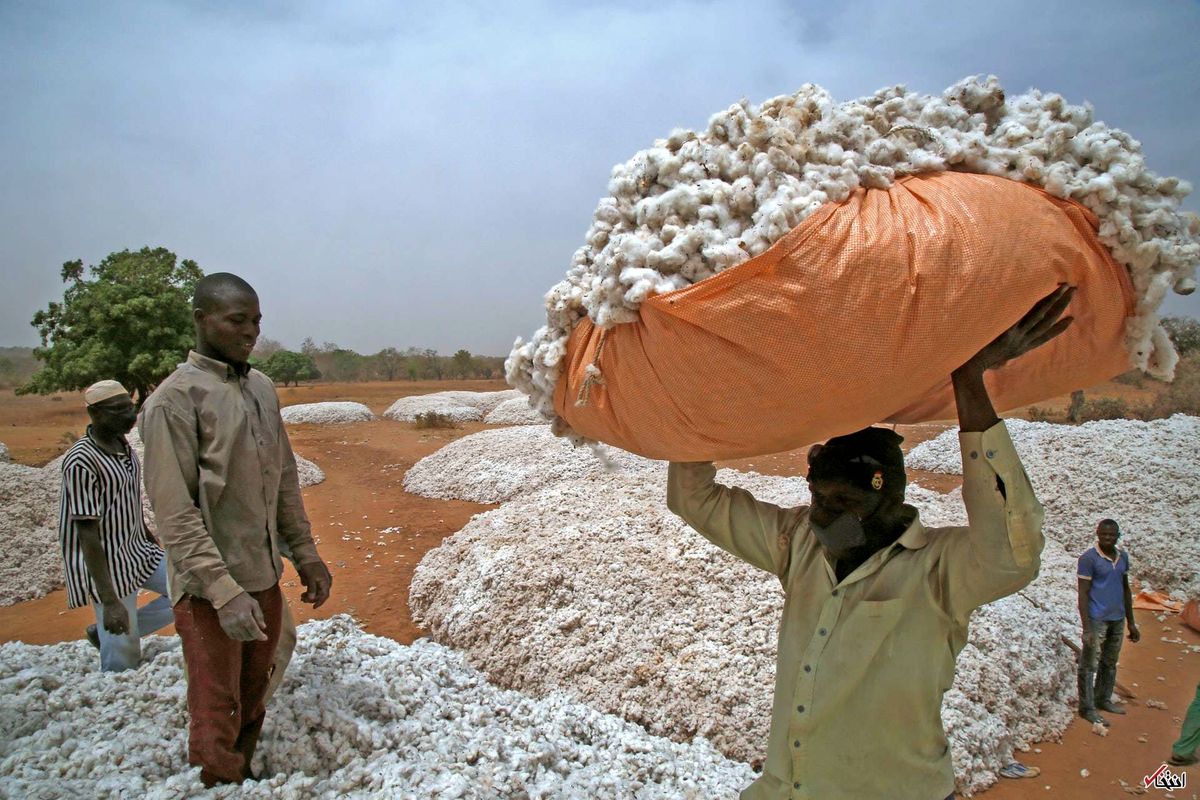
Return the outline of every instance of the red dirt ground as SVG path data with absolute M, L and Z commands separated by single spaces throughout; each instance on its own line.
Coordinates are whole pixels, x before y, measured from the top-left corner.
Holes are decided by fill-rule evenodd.
M 329 564 L 335 580 L 330 601 L 316 612 L 298 601 L 301 589 L 289 567 L 283 583 L 298 622 L 345 612 L 354 615 L 368 631 L 407 643 L 424 634 L 411 620 L 406 598 L 412 573 L 422 556 L 488 506 L 465 502 L 429 500 L 403 492 L 402 476 L 414 462 L 454 439 L 485 428 L 478 423 L 451 430 L 418 430 L 407 424 L 382 420 L 345 426 L 289 426 L 295 449 L 325 470 L 327 481 L 305 490 L 304 497 L 322 555 Z M 1039 797 L 1079 800 L 1127 796 L 1118 781 L 1136 786 L 1165 759 L 1200 675 L 1200 655 L 1185 648 L 1200 643 L 1200 635 L 1183 628 L 1173 614 L 1160 623 L 1150 612 L 1138 612 L 1144 641 L 1124 648 L 1119 679 L 1139 694 L 1127 717 L 1115 717 L 1110 735 L 1101 739 L 1079 720 L 1068 729 L 1061 743 L 1044 743 L 1021 759 L 1044 770 L 1037 779 L 1005 780 L 982 795 L 992 800 Z M 10 447 L 14 461 L 41 465 L 62 451 L 64 433 L 77 437 L 87 424 L 77 396 L 17 397 L 4 391 L 0 395 L 0 439 Z M 67 611 L 63 590 L 42 598 L 0 609 L 0 640 L 45 644 L 78 638 L 92 618 L 90 609 Z M 338 399 L 364 402 L 379 414 L 398 397 L 454 389 L 487 391 L 505 388 L 500 381 L 448 381 L 309 385 L 280 390 L 282 405 Z M 730 462 L 724 465 L 771 474 L 803 474 L 805 449 Z M 945 424 L 899 426 L 908 448 L 943 431 Z M 1105 384 L 1096 394 L 1141 402 L 1151 393 L 1118 384 Z M 946 491 L 958 484 L 957 477 L 914 472 L 909 476 L 928 487 Z M 1166 711 L 1145 707 L 1145 698 L 1166 702 Z M 1200 784 L 1200 769 L 1192 768 L 1189 782 Z M 1196 797 L 1192 786 L 1175 797 Z M 1042 406 L 1065 406 L 1066 397 Z M 1177 638 L 1186 644 L 1162 641 Z

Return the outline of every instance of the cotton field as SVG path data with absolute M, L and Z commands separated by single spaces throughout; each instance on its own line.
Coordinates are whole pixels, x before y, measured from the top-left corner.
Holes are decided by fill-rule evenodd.
M 149 664 L 119 677 L 98 673 L 94 651 L 81 641 L 39 648 L 14 642 L 0 647 L 0 795 L 38 798 L 122 793 L 150 797 L 351 797 L 732 798 L 753 779 L 767 740 L 778 621 L 783 599 L 776 579 L 722 552 L 686 526 L 665 506 L 665 465 L 606 447 L 575 448 L 542 425 L 517 425 L 464 436 L 418 461 L 404 476 L 406 490 L 429 497 L 499 503 L 425 555 L 411 582 L 410 608 L 432 637 L 409 646 L 366 634 L 348 616 L 302 625 L 296 656 L 272 705 L 254 766 L 263 781 L 205 791 L 186 762 L 186 713 L 180 654 L 174 638 L 148 640 Z M 1057 738 L 1074 716 L 1075 657 L 1061 637 L 1078 638 L 1074 561 L 1101 515 L 1123 521 L 1136 575 L 1161 587 L 1184 587 L 1183 565 L 1163 562 L 1167 543 L 1194 542 L 1196 463 L 1186 452 L 1200 435 L 1200 419 L 1179 416 L 1150 423 L 1117 421 L 1072 427 L 1010 420 L 1007 424 L 1048 516 L 1041 575 L 1020 593 L 978 609 L 942 710 L 960 793 L 975 793 L 995 782 L 1000 768 L 1037 742 Z M 0 509 L 42 520 L 52 534 L 58 494 L 54 472 L 0 463 Z M 804 504 L 809 497 L 805 480 L 724 469 L 717 478 L 777 504 Z M 965 524 L 960 489 L 945 493 L 910 484 L 907 497 L 929 527 Z M 913 469 L 960 473 L 957 438 L 953 429 L 913 448 L 907 459 Z

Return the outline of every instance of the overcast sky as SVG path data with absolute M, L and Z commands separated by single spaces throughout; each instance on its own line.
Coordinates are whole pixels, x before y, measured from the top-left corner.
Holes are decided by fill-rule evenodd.
M 408 345 L 500 355 L 543 322 L 541 295 L 565 273 L 613 167 L 676 126 L 702 128 L 710 115 L 744 96 L 756 102 L 816 81 L 839 99 L 852 99 L 897 82 L 933 94 L 969 74 L 995 73 L 1011 94 L 1035 87 L 1094 103 L 1097 117 L 1138 137 L 1152 169 L 1200 184 L 1200 4 L 1194 0 L 1078 3 L 706 2 L 443 3 L 289 2 L 0 2 L 0 345 L 35 345 L 32 313 L 61 296 L 60 266 L 73 258 L 93 265 L 111 251 L 161 245 L 210 271 L 236 271 L 257 287 L 264 303 L 264 334 L 295 348 L 306 335 L 365 352 Z M 1200 296 L 1170 296 L 1166 310 L 1200 317 Z

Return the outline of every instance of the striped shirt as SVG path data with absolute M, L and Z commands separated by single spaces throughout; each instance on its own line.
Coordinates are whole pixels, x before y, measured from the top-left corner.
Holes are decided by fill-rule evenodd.
M 119 598 L 135 593 L 156 570 L 163 555 L 162 550 L 144 536 L 141 496 L 141 471 L 137 456 L 126 442 L 123 455 L 115 455 L 102 449 L 87 435 L 72 446 L 63 459 L 59 527 L 60 543 L 62 548 L 69 608 L 75 608 L 102 601 L 90 576 L 79 539 L 77 520 L 98 520 L 100 540 L 115 593 Z

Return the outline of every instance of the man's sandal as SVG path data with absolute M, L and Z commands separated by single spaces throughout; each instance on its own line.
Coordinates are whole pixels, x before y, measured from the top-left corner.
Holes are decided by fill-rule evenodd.
M 1200 760 L 1195 751 L 1190 755 L 1183 755 L 1172 753 L 1167 763 L 1173 766 L 1188 766 L 1196 764 Z
M 1013 761 L 1003 767 L 999 773 L 1001 777 L 1016 779 L 1037 777 L 1041 772 L 1040 768 L 1030 765 L 1025 765 L 1018 761 Z

